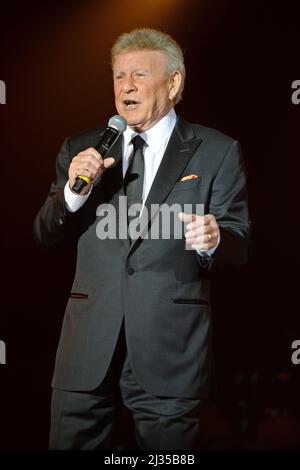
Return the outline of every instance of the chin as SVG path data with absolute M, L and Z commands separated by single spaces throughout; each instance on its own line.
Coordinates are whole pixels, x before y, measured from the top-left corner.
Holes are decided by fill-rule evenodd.
M 129 126 L 130 125 L 135 125 L 140 122 L 141 122 L 141 118 L 136 111 L 137 110 L 121 109 L 123 110 L 118 110 L 119 114 L 125 118 Z
M 128 126 L 134 128 L 140 128 L 141 126 L 140 122 L 137 120 L 131 118 L 125 115 L 124 114 L 125 120 L 126 118 L 127 124 Z

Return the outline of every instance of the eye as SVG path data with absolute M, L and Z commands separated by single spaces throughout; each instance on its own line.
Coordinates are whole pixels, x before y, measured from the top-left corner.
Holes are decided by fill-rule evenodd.
M 135 77 L 140 78 L 145 76 L 146 75 L 145 72 L 140 71 L 135 73 Z

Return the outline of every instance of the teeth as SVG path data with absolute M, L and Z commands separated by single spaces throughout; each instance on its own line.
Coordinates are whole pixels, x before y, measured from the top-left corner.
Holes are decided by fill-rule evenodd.
M 128 107 L 128 105 L 132 105 L 137 104 L 137 102 L 132 100 L 125 100 L 124 102 Z

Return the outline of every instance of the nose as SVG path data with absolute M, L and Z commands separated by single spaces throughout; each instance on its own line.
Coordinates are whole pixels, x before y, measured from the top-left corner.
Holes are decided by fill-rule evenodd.
M 123 81 L 122 82 L 122 88 L 125 93 L 129 93 L 136 90 L 136 86 L 134 81 L 132 77 L 128 76 L 129 77 L 124 77 Z

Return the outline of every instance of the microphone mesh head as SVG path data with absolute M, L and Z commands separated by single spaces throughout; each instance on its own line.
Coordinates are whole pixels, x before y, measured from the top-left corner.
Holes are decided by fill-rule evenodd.
M 121 116 L 119 115 L 115 115 L 109 119 L 108 126 L 113 128 L 117 130 L 118 132 L 122 133 L 125 131 L 127 124 L 126 120 Z

